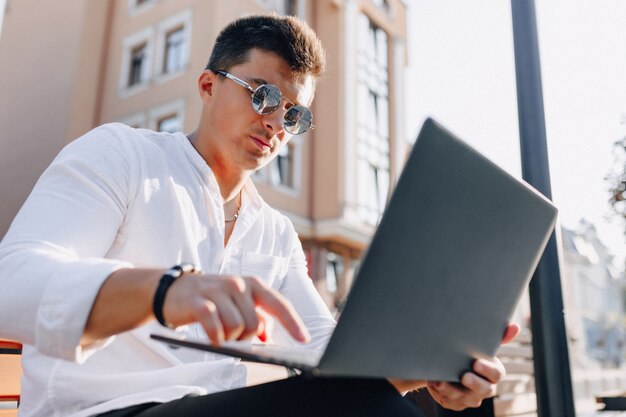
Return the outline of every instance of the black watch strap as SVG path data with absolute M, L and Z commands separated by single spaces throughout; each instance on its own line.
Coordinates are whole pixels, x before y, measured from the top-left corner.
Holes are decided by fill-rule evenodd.
M 166 322 L 163 316 L 163 306 L 167 292 L 175 280 L 186 273 L 200 272 L 193 264 L 181 264 L 173 267 L 166 271 L 159 281 L 153 300 L 153 312 L 158 322 L 162 325 L 171 329 L 175 327 Z

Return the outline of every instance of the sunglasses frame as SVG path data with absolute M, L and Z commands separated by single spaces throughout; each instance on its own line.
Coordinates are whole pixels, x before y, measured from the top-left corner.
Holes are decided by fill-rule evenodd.
M 249 91 L 253 100 L 252 107 L 257 114 L 262 114 L 266 115 L 272 113 L 278 109 L 278 107 L 266 113 L 260 112 L 254 107 L 254 95 L 262 87 L 270 86 L 276 89 L 280 95 L 281 101 L 285 100 L 292 105 L 287 110 L 283 116 L 283 128 L 289 133 L 293 135 L 299 135 L 315 128 L 312 122 L 313 116 L 311 111 L 307 106 L 297 105 L 285 98 L 279 88 L 272 84 L 262 84 L 255 89 L 247 82 L 223 70 L 217 70 L 215 73 L 223 76 L 235 82 Z M 294 108 L 305 108 L 311 116 L 310 126 L 301 132 L 295 133 L 290 132 L 285 125 L 287 112 Z

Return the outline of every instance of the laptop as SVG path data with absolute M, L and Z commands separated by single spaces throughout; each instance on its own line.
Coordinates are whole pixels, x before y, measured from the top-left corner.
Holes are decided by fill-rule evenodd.
M 512 314 L 538 263 L 555 225 L 557 210 L 550 201 L 526 183 L 510 175 L 433 120 L 426 119 L 360 267 L 335 330 L 324 351 L 316 352 L 230 341 L 218 347 L 204 341 L 154 335 L 150 337 L 177 346 L 184 346 L 232 356 L 251 361 L 282 365 L 320 376 L 391 377 L 418 380 L 459 381 L 462 374 L 470 369 L 474 359 L 494 356 Z

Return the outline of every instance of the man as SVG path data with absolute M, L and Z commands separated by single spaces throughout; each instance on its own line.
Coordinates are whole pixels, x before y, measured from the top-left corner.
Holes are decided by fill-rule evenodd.
M 248 176 L 272 160 L 293 135 L 302 133 L 312 126 L 310 109 L 317 79 L 324 70 L 324 54 L 319 40 L 307 25 L 292 17 L 252 16 L 233 22 L 220 33 L 206 70 L 199 76 L 198 89 L 203 105 L 198 129 L 189 135 L 152 132 L 116 124 L 100 126 L 67 146 L 43 174 L 0 246 L 1 285 L 8 290 L 0 293 L 1 336 L 25 342 L 21 413 L 25 416 L 191 416 L 420 415 L 419 411 L 397 393 L 428 385 L 422 381 L 397 381 L 298 377 L 255 387 L 236 389 L 245 385 L 245 368 L 235 359 L 168 346 L 149 339 L 149 333 L 169 327 L 178 333 L 211 339 L 215 343 L 235 339 L 266 338 L 267 313 L 283 324 L 271 335 L 278 344 L 306 343 L 312 349 L 325 345 L 335 323 L 309 280 L 302 249 L 290 221 L 262 201 Z M 463 375 L 462 386 L 431 382 L 427 387 L 436 400 L 453 410 L 475 405 L 492 394 L 504 371 L 500 361 L 476 361 L 474 371 Z M 519 328 L 511 325 L 503 341 L 514 338 Z

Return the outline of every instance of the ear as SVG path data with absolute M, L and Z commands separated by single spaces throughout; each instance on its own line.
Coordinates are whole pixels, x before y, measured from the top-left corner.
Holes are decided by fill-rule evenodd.
M 217 75 L 209 70 L 205 70 L 200 74 L 198 81 L 198 87 L 199 93 L 203 101 L 210 99 L 213 95 L 213 90 L 215 86 L 217 79 Z

